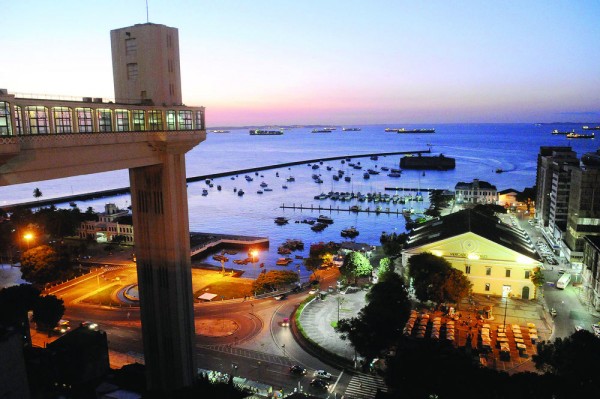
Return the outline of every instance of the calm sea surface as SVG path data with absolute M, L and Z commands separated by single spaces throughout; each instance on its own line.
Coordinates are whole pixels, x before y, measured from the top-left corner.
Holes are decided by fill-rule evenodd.
M 205 141 L 188 153 L 186 160 L 188 177 L 301 160 L 382 152 L 426 150 L 431 146 L 433 154 L 441 154 L 456 158 L 456 169 L 451 171 L 404 171 L 401 178 L 390 178 L 385 171 L 365 181 L 362 174 L 369 168 L 378 169 L 383 166 L 398 168 L 400 156 L 381 157 L 377 160 L 353 157 L 352 162 L 361 162 L 363 170 L 356 170 L 338 161 L 324 162 L 317 171 L 306 164 L 261 172 L 249 183 L 242 174 L 233 179 L 226 177 L 214 180 L 214 187 L 210 189 L 204 181 L 188 184 L 190 231 L 270 237 L 270 249 L 259 256 L 268 269 L 284 269 L 274 264 L 279 256 L 276 248 L 288 238 L 298 238 L 305 242 L 306 250 L 294 254 L 307 255 L 309 244 L 320 241 L 341 241 L 340 230 L 354 225 L 361 232 L 355 241 L 377 245 L 381 232 L 405 232 L 405 222 L 402 215 L 365 213 L 303 211 L 280 209 L 280 205 L 327 206 L 346 208 L 356 203 L 313 199 L 322 192 L 384 192 L 385 187 L 401 187 L 453 189 L 457 182 L 477 178 L 495 184 L 499 191 L 510 187 L 518 190 L 535 185 L 536 159 L 540 146 L 557 145 L 571 145 L 578 155 L 599 149 L 596 140 L 587 139 L 571 140 L 549 133 L 554 129 L 582 132 L 581 125 L 478 124 L 405 125 L 367 125 L 358 132 L 343 132 L 340 127 L 331 133 L 312 133 L 310 128 L 289 129 L 282 136 L 250 136 L 247 129 L 233 130 L 229 133 L 208 133 Z M 128 172 L 120 171 L 0 188 L 0 203 L 8 204 L 33 200 L 32 191 L 38 186 L 46 198 L 128 186 Z M 131 204 L 128 195 L 77 203 L 82 210 L 90 206 L 100 212 L 106 202 L 114 202 L 122 208 Z M 313 232 L 308 224 L 294 222 L 318 217 L 320 213 L 333 217 L 334 223 L 322 232 Z M 418 213 L 429 205 L 425 203 L 399 204 L 358 203 L 364 208 L 380 205 L 393 211 L 412 207 Z M 386 127 L 424 128 L 435 127 L 434 134 L 400 134 L 383 132 Z M 353 178 L 351 182 L 333 181 L 332 176 L 340 168 Z M 234 266 L 246 270 L 245 276 L 253 278 L 259 271 L 256 266 Z M 273 219 L 278 216 L 290 217 L 290 224 L 276 226 Z M 263 180 L 273 191 L 257 194 Z M 319 173 L 324 183 L 318 184 L 310 177 Z M 231 260 L 246 257 L 241 253 L 231 257 L 227 266 L 232 266 Z M 243 189 L 246 195 L 239 197 L 233 189 Z M 286 269 L 295 270 L 301 261 L 296 261 Z M 300 267 L 301 276 L 306 278 L 309 273 Z M 295 176 L 295 182 L 285 182 L 289 176 Z M 220 265 L 209 256 L 207 262 Z M 202 189 L 208 189 L 208 195 L 202 196 Z M 500 167 L 505 173 L 494 173 Z M 222 191 L 217 191 L 217 185 L 222 185 Z M 56 204 L 65 207 L 69 204 Z

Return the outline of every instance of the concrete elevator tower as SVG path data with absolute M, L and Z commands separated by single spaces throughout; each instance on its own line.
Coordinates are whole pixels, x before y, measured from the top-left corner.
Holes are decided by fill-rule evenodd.
M 188 142 L 175 143 L 157 143 L 155 148 L 161 160 L 158 164 L 129 169 L 134 227 L 136 234 L 136 252 L 144 351 L 146 363 L 147 383 L 149 389 L 168 392 L 173 389 L 191 385 L 195 376 L 194 316 L 193 307 L 188 212 L 185 165 L 185 154 L 196 144 Z M 117 103 L 174 106 L 182 104 L 178 33 L 177 29 L 157 24 L 145 23 L 111 31 L 111 41 L 115 96 Z M 166 113 L 166 126 L 172 122 L 168 118 L 179 115 Z

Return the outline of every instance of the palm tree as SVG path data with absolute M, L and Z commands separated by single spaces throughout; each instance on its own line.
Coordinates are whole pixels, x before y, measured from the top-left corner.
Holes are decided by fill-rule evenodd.
M 540 268 L 541 267 L 536 267 L 531 274 L 530 278 L 532 282 L 534 285 L 534 297 L 538 298 L 537 297 L 537 289 L 545 283 L 545 279 L 543 273 Z

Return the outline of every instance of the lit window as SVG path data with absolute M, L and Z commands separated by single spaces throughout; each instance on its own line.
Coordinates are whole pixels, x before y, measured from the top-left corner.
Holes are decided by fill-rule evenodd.
M 67 107 L 56 107 L 52 109 L 52 111 L 54 120 L 55 130 L 56 133 L 72 133 L 73 131 L 72 122 L 72 118 L 71 109 Z
M 173 110 L 170 110 L 166 111 L 166 122 L 167 130 L 176 130 L 176 126 L 175 111 Z
M 183 111 L 179 111 L 178 118 L 179 130 L 192 130 L 192 111 L 188 110 L 181 110 Z
M 48 113 L 46 108 L 42 106 L 26 106 L 27 121 L 29 126 L 29 134 L 45 134 L 49 133 Z
M 81 133 L 89 133 L 93 131 L 92 112 L 92 108 L 76 108 L 75 112 L 76 111 L 78 130 Z
M 132 111 L 133 115 L 133 130 L 136 131 L 145 131 L 145 111 L 141 110 L 134 110 Z
M 116 126 L 116 130 L 119 132 L 125 132 L 130 131 L 129 124 L 129 111 L 127 110 L 121 109 L 117 109 L 116 111 L 115 109 Z
M 98 131 L 103 132 L 111 132 L 112 130 L 112 111 L 109 109 L 98 109 L 97 111 L 98 123 Z
M 162 130 L 163 128 L 162 111 L 152 110 L 148 112 L 149 131 L 150 130 Z
M 8 102 L 0 102 L 0 135 L 11 135 L 12 133 L 11 125 L 10 110 L 10 106 Z

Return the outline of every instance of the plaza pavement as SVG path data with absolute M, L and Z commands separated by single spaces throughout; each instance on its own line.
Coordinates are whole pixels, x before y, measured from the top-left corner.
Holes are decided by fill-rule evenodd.
M 506 303 L 501 297 L 489 297 L 482 295 L 474 295 L 472 304 L 466 298 L 458 309 L 462 317 L 456 322 L 457 338 L 455 345 L 459 347 L 467 347 L 467 340 L 470 334 L 471 348 L 480 348 L 480 332 L 483 323 L 489 324 L 492 338 L 492 349 L 487 358 L 487 366 L 511 373 L 536 370 L 531 358 L 535 351 L 535 345 L 526 334 L 525 342 L 527 349 L 522 355 L 517 351 L 515 342 L 511 341 L 511 353 L 510 360 L 500 360 L 499 351 L 496 347 L 496 331 L 499 326 L 504 324 L 511 325 L 517 324 L 526 332 L 528 323 L 535 323 L 539 338 L 536 342 L 550 339 L 552 334 L 553 322 L 547 315 L 539 301 L 534 300 L 510 299 Z M 300 317 L 300 322 L 308 338 L 325 350 L 342 357 L 352 362 L 354 358 L 354 349 L 350 343 L 341 339 L 332 326 L 338 319 L 338 305 L 340 319 L 356 316 L 365 303 L 365 290 L 359 290 L 351 293 L 330 293 L 322 300 L 315 299 L 306 305 Z M 479 313 L 485 306 L 492 306 L 492 319 L 477 322 Z M 441 312 L 423 308 L 415 308 L 421 312 L 426 312 L 434 316 L 443 316 Z

